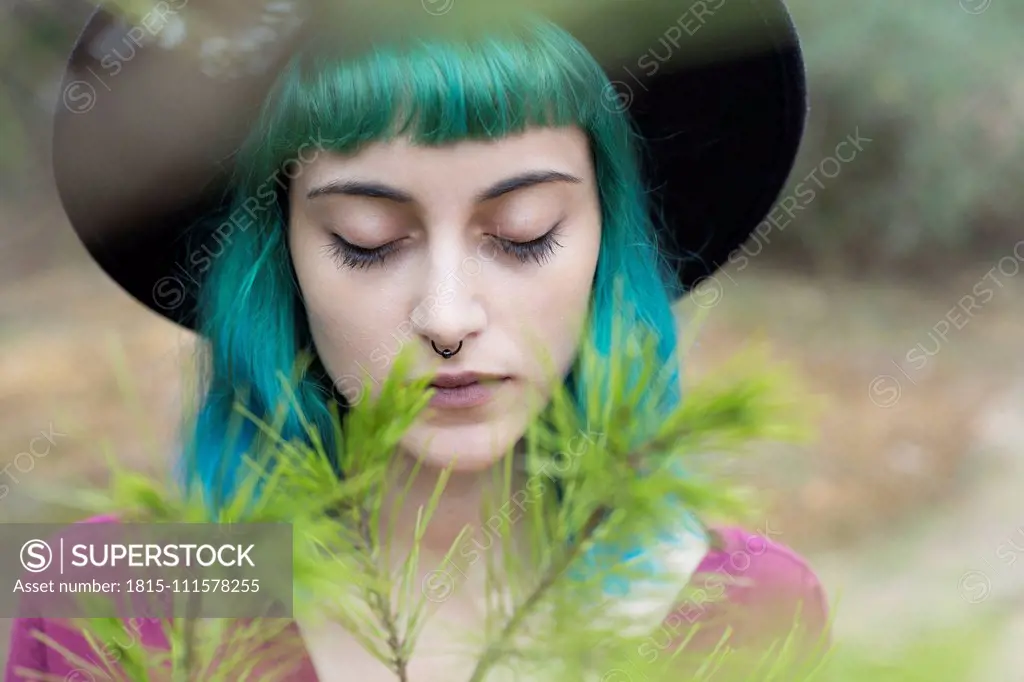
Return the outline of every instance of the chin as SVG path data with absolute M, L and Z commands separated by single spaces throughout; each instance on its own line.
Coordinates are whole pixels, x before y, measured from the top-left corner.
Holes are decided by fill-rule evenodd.
M 417 425 L 411 428 L 401 443 L 403 450 L 432 468 L 446 468 L 454 463 L 453 471 L 470 473 L 484 471 L 502 461 L 503 457 L 524 433 L 526 427 L 513 428 L 507 423 L 487 422 L 461 425 Z

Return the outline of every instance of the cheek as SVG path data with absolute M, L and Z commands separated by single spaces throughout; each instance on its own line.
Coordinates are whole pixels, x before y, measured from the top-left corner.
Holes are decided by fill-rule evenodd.
M 372 300 L 370 296 L 338 291 L 335 295 L 314 294 L 307 302 L 307 312 L 314 348 L 338 392 L 352 404 L 357 403 L 364 388 L 373 396 L 388 373 L 392 359 L 400 346 L 397 339 L 378 328 L 383 317 L 379 308 L 373 308 L 364 302 Z
M 393 361 L 414 333 L 411 323 L 381 293 L 379 286 L 361 283 L 358 277 L 350 277 L 338 270 L 330 260 L 325 258 L 326 266 L 313 263 L 313 268 L 301 274 L 296 270 L 302 289 L 314 348 L 332 381 L 336 391 L 352 404 L 357 404 L 365 389 L 370 396 L 376 395 L 391 369 Z
M 557 296 L 539 296 L 538 300 L 543 310 L 549 315 L 558 317 L 566 329 L 579 329 L 587 313 L 592 293 L 600 243 L 600 232 L 596 229 L 593 234 L 589 233 L 579 240 L 579 244 L 569 252 L 568 247 L 557 269 L 551 273 L 548 291 L 560 292 Z
M 524 331 L 528 329 L 542 341 L 544 352 L 551 354 L 551 358 L 561 370 L 567 370 L 575 356 L 592 295 L 593 279 L 595 273 L 598 247 L 589 241 L 582 243 L 567 244 L 560 254 L 535 272 L 531 280 L 519 286 L 524 295 L 517 297 L 518 316 L 524 323 Z M 526 349 L 531 347 L 527 342 Z
M 315 348 L 330 375 L 336 379 L 350 375 L 361 375 L 360 365 L 368 361 L 371 349 L 367 340 L 374 337 L 372 330 L 365 328 L 366 322 L 376 319 L 369 305 L 370 299 L 357 290 L 356 286 L 316 244 L 307 243 L 301 238 L 292 241 L 292 258 Z
M 351 298 L 344 293 L 347 288 L 341 278 L 341 274 L 328 257 L 319 253 L 311 246 L 299 242 L 293 244 L 293 263 L 303 302 L 314 336 L 333 336 L 344 330 L 348 311 L 341 303 L 347 298 Z

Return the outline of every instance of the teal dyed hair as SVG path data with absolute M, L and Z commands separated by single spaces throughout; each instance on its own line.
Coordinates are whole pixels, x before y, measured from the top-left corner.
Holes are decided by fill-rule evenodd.
M 277 373 L 291 374 L 299 353 L 313 347 L 287 249 L 285 176 L 302 170 L 293 162 L 310 158 L 317 147 L 349 152 L 371 142 L 407 135 L 420 144 L 440 145 L 466 139 L 496 139 L 535 126 L 579 126 L 590 138 L 602 211 L 603 234 L 593 289 L 590 336 L 599 352 L 610 348 L 617 279 L 623 300 L 633 307 L 637 322 L 657 332 L 659 357 L 674 370 L 671 395 L 655 410 L 673 409 L 679 400 L 676 323 L 670 306 L 680 292 L 657 247 L 639 161 L 639 141 L 627 117 L 608 105 L 610 86 L 604 71 L 571 35 L 547 23 L 532 23 L 484 37 L 407 41 L 398 46 L 379 46 L 359 57 L 341 56 L 320 45 L 310 45 L 284 68 L 237 160 L 231 210 L 234 232 L 209 259 L 200 290 L 198 316 L 200 330 L 209 340 L 204 395 L 195 425 L 188 476 L 197 476 L 213 498 L 227 491 L 253 432 L 243 429 L 233 451 L 227 448 L 234 401 L 239 400 L 258 416 L 273 411 L 283 398 Z M 330 382 L 311 374 L 294 387 L 304 415 L 328 436 Z M 568 382 L 579 402 L 584 400 L 588 378 L 571 372 Z M 294 414 L 284 423 L 285 438 L 304 438 L 304 432 Z

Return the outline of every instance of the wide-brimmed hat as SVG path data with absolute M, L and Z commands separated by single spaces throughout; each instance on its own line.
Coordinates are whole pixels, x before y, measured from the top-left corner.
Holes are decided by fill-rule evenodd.
M 233 156 L 250 130 L 284 60 L 322 26 L 318 5 L 342 6 L 350 18 L 336 40 L 366 47 L 400 23 L 401 28 L 486 25 L 492 13 L 511 11 L 495 0 L 277 0 L 261 4 L 252 0 L 162 0 L 132 19 L 99 7 L 91 16 L 70 55 L 55 121 L 53 150 L 56 185 L 70 222 L 97 263 L 128 292 L 150 308 L 188 328 L 194 325 L 194 288 L 180 286 L 189 275 L 181 268 L 197 241 L 185 231 L 224 206 Z M 515 7 L 547 18 L 573 34 L 605 69 L 613 86 L 606 94 L 607 106 L 630 113 L 645 140 L 644 177 L 660 227 L 659 245 L 675 264 L 681 284 L 690 289 L 724 263 L 769 212 L 790 174 L 803 132 L 807 109 L 802 54 L 790 16 L 780 0 L 520 0 Z

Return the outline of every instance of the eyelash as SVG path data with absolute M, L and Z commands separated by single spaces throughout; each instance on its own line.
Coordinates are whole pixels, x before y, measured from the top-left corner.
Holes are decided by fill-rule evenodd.
M 390 255 L 397 251 L 400 240 L 389 243 L 377 248 L 367 249 L 351 244 L 335 233 L 333 243 L 326 248 L 340 266 L 356 269 L 366 269 L 384 264 Z M 555 247 L 563 246 L 557 241 L 558 231 L 561 221 L 542 236 L 527 242 L 518 242 L 492 237 L 505 253 L 518 259 L 522 264 L 531 259 L 539 265 L 545 264 L 554 252 Z

